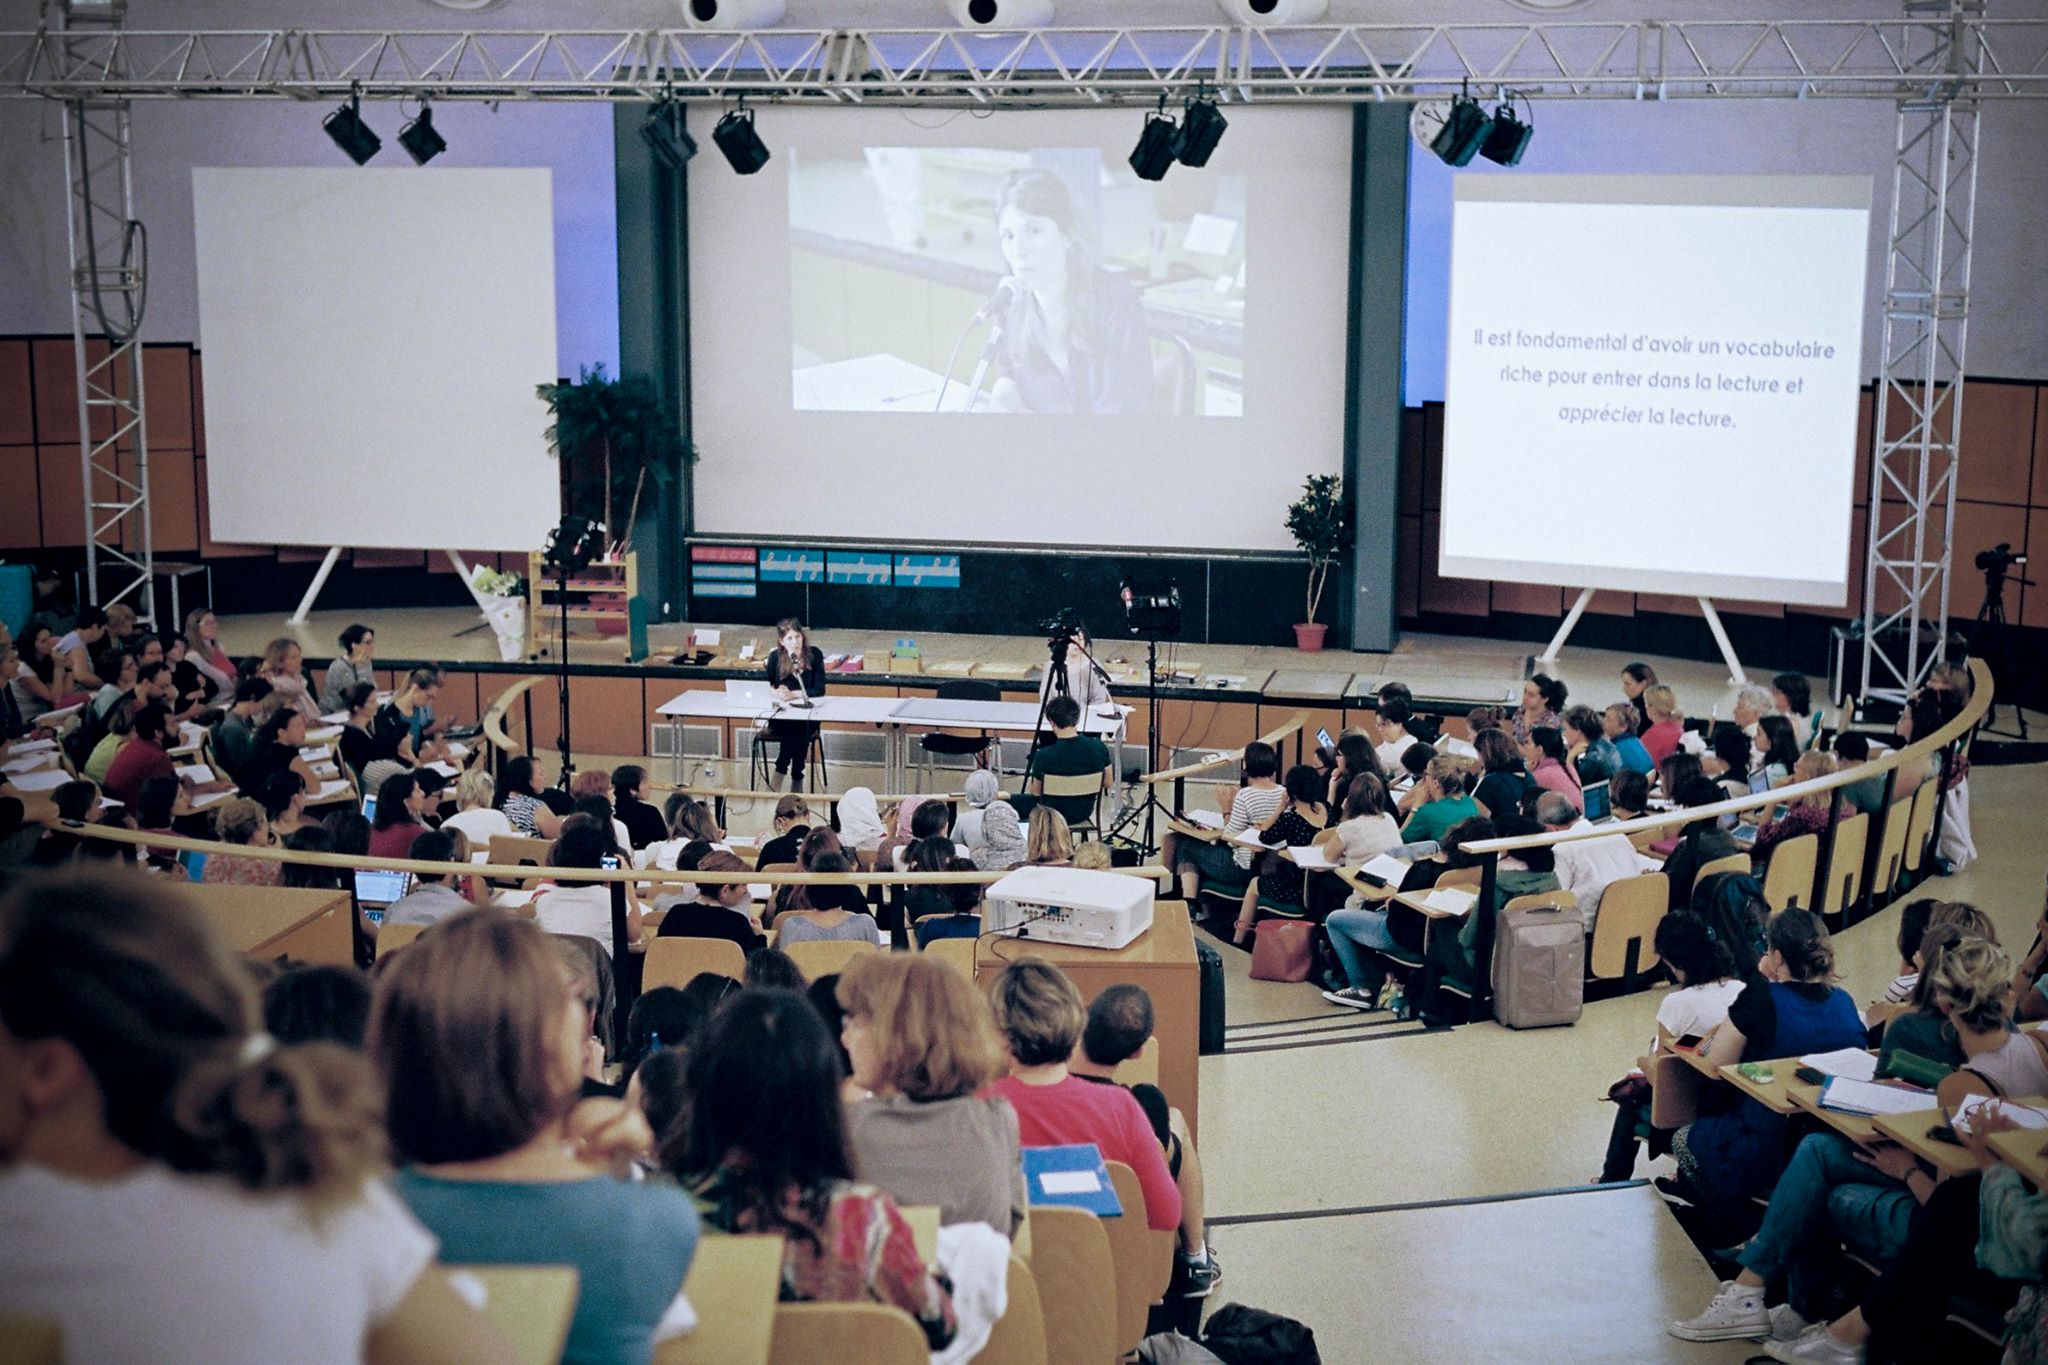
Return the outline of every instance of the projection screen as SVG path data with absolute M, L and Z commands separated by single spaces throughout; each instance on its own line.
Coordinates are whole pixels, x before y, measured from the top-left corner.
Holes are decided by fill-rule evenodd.
M 756 122 L 774 157 L 758 175 L 738 178 L 716 153 L 689 163 L 690 316 L 696 527 L 700 532 L 796 539 L 1269 550 L 1292 548 L 1283 517 L 1306 475 L 1339 469 L 1344 431 L 1350 114 L 1342 110 L 1228 108 L 1229 129 L 1206 168 L 1174 167 L 1160 183 L 1140 181 L 1126 163 L 1143 119 L 1128 111 L 1053 111 L 913 120 L 895 111 L 774 108 Z
M 1442 575 L 1838 607 L 1846 600 L 1871 181 L 1864 177 L 1718 177 L 1461 175 L 1455 186 L 1439 569 Z
M 362 168 L 195 168 L 193 182 L 212 537 L 225 542 L 521 551 L 540 548 L 558 516 L 560 474 L 544 440 L 549 415 L 534 390 L 557 376 L 552 207 L 548 169 Z

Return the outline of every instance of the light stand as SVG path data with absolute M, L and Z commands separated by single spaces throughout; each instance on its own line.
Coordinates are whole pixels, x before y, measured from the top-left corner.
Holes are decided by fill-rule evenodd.
M 1181 629 L 1181 604 L 1177 586 L 1170 584 L 1164 593 L 1137 594 L 1127 579 L 1120 588 L 1128 632 L 1134 636 L 1143 635 L 1147 642 L 1147 721 L 1145 775 L 1149 776 L 1159 770 L 1159 723 L 1160 709 L 1158 655 L 1160 638 L 1178 635 Z M 1143 813 L 1144 825 L 1141 853 L 1148 858 L 1157 850 L 1156 819 L 1163 809 L 1170 820 L 1173 814 L 1158 797 L 1158 784 L 1147 782 L 1144 801 L 1127 809 L 1108 835 L 1130 837 L 1125 831 Z
M 2026 565 L 2028 556 L 2013 554 L 2008 542 L 1976 555 L 1975 564 L 1985 574 L 1986 592 L 1975 619 L 1970 642 L 1971 655 L 1984 660 L 1991 669 L 1995 684 L 2011 678 L 2009 625 L 2003 602 L 2003 593 L 2011 568 Z M 2015 699 L 2013 706 L 2017 727 L 2017 738 L 2025 742 L 2029 736 L 2024 707 Z M 1983 726 L 1987 733 L 1995 733 L 1996 698 L 1987 712 Z M 2016 579 L 2021 586 L 2034 586 L 2033 580 L 2022 577 Z
M 543 566 L 556 572 L 559 620 L 556 666 L 559 716 L 558 746 L 561 765 L 560 784 L 566 789 L 573 771 L 570 723 L 568 641 L 568 600 L 571 575 L 587 566 L 601 554 L 605 529 L 603 523 L 565 513 L 558 525 L 550 534 L 543 552 Z

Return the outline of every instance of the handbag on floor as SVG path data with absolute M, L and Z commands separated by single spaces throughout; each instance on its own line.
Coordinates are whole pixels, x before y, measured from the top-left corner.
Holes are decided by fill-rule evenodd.
M 1307 920 L 1266 919 L 1257 923 L 1250 975 L 1255 980 L 1297 983 L 1307 981 L 1313 964 L 1312 936 L 1316 926 Z

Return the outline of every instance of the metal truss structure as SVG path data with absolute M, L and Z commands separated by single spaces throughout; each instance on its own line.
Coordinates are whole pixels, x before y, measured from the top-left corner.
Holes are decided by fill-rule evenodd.
M 64 116 L 71 302 L 85 522 L 88 600 L 101 606 L 128 601 L 144 630 L 155 628 L 153 536 L 150 507 L 146 396 L 140 326 L 147 292 L 147 240 L 135 213 L 128 102 L 114 96 L 81 96 L 67 100 Z M 49 7 L 61 26 L 48 34 L 48 41 L 78 61 L 105 54 L 121 20 L 121 5 Z
M 1862 623 L 1864 696 L 1903 697 L 1940 658 L 1947 612 L 1980 108 L 1985 101 L 2048 98 L 2048 19 L 1988 20 L 1981 0 L 1910 0 L 1894 19 L 1564 22 L 1417 25 L 1069 27 L 996 33 L 944 28 L 777 30 L 130 31 L 120 26 L 124 0 L 47 1 L 63 20 L 31 32 L 0 33 L 0 96 L 54 99 L 66 103 L 74 309 L 93 598 L 102 562 L 134 572 L 140 613 L 151 601 L 145 396 L 136 332 L 145 282 L 129 176 L 128 101 L 150 99 L 434 99 L 440 101 L 644 101 L 657 96 L 1011 109 L 1140 104 L 1207 91 L 1227 103 L 1402 101 L 1512 91 L 1540 99 L 1845 98 L 1897 101 L 1899 115 Z M 91 335 L 108 337 L 105 355 L 91 355 Z
M 998 32 L 943 28 L 783 30 L 742 32 L 683 30 L 554 31 L 550 30 L 107 32 L 91 43 L 57 32 L 0 34 L 0 93 L 72 100 L 206 97 L 338 99 L 357 89 L 366 99 L 430 96 L 437 100 L 643 100 L 667 90 L 678 97 L 1014 107 L 1084 106 L 1179 97 L 1206 86 L 1226 99 L 1262 102 L 1408 100 L 1509 89 L 1549 99 L 1804 98 L 1911 99 L 1931 94 L 1925 54 L 1932 47 L 1967 49 L 1968 94 L 1977 99 L 2048 98 L 2048 19 L 1952 19 L 1942 12 L 1881 20 L 1630 21 L 1301 27 L 1068 27 Z
M 1980 116 L 1971 72 L 1982 51 L 1963 37 L 1970 11 L 1981 11 L 1981 0 L 1940 0 L 1920 7 L 1945 13 L 1949 24 L 1919 33 L 1916 62 L 1931 78 L 1927 95 L 1899 103 L 1880 364 L 1877 381 L 1862 622 L 1861 696 L 1901 702 L 1946 654 L 1973 236 Z

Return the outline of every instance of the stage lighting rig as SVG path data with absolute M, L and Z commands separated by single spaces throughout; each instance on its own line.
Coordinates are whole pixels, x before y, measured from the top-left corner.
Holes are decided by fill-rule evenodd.
M 680 170 L 697 154 L 698 144 L 684 127 L 684 106 L 665 93 L 651 108 L 640 130 L 640 136 L 657 162 L 669 170 Z
M 1206 165 L 1228 126 L 1215 101 L 1203 91 L 1187 102 L 1177 144 L 1177 158 L 1182 165 L 1197 169 Z
M 1533 137 L 1533 123 L 1517 116 L 1514 92 L 1504 92 L 1503 102 L 1496 108 L 1491 127 L 1480 146 L 1479 154 L 1489 160 L 1504 166 L 1518 165 Z
M 322 125 L 334 143 L 358 165 L 363 165 L 381 149 L 381 137 L 361 119 L 359 88 L 355 88 L 346 102 L 323 118 Z
M 737 108 L 725 114 L 714 128 L 713 139 L 734 170 L 741 175 L 750 175 L 759 171 L 770 159 L 770 151 L 755 131 L 753 111 L 746 108 L 743 102 Z
M 1164 114 L 1165 96 L 1161 95 L 1158 111 L 1148 115 L 1138 143 L 1129 158 L 1129 165 L 1142 180 L 1160 182 L 1174 162 L 1180 149 L 1181 132 L 1175 120 Z
M 397 140 L 416 164 L 423 165 L 447 149 L 446 142 L 433 125 L 431 109 L 423 97 L 419 114 L 401 128 Z
M 1462 167 L 1468 164 L 1486 142 L 1493 127 L 1493 122 L 1476 100 L 1464 93 L 1452 99 L 1444 124 L 1430 144 L 1430 150 L 1449 166 Z

